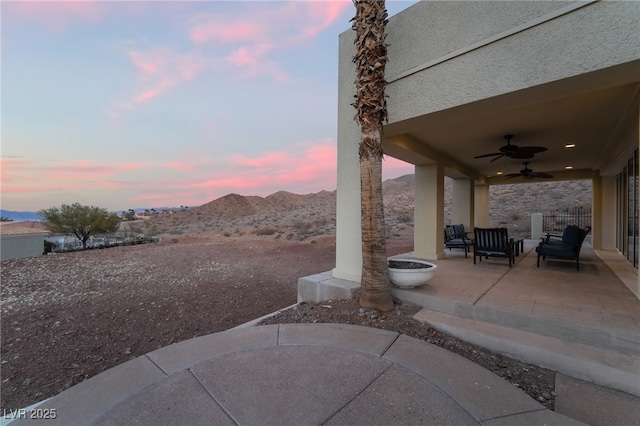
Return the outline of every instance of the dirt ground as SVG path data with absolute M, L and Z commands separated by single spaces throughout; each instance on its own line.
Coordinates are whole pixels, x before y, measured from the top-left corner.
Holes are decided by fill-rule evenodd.
M 1 409 L 18 409 L 50 397 L 109 368 L 164 346 L 187 339 L 229 329 L 296 303 L 297 278 L 332 269 L 335 265 L 335 241 L 333 237 L 320 237 L 300 242 L 276 241 L 267 237 L 244 238 L 222 237 L 207 239 L 182 236 L 179 241 L 60 254 L 24 259 L 1 261 L 1 270 Z M 316 305 L 300 305 L 277 316 L 270 322 L 345 322 L 394 330 L 449 349 L 475 361 L 508 380 L 548 407 L 553 408 L 553 373 L 514 361 L 446 336 L 412 319 L 415 307 L 400 304 L 394 312 L 385 314 L 360 309 L 356 301 L 340 302 L 333 301 Z M 412 242 L 402 236 L 389 240 L 389 255 L 412 250 Z

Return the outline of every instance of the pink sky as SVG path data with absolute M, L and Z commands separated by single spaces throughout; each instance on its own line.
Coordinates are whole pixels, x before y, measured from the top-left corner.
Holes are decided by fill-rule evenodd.
M 351 1 L 211 2 L 27 2 L 2 2 L 3 72 L 1 191 L 3 210 L 37 210 L 65 203 L 81 202 L 114 210 L 203 204 L 229 193 L 264 196 L 282 190 L 303 194 L 336 189 L 337 36 L 348 29 L 354 10 Z M 384 161 L 385 179 L 413 173 L 413 167 L 390 158 Z M 403 10 L 408 4 L 388 2 L 387 9 Z

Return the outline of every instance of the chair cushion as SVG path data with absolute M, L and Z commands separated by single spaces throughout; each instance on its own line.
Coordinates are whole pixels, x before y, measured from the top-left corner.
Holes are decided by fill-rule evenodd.
M 577 245 L 581 245 L 582 235 L 582 230 L 574 225 L 569 225 L 564 230 L 562 238 L 562 242 L 566 244 Z
M 578 246 L 564 243 L 555 243 L 549 244 L 545 243 L 541 243 L 535 250 L 540 254 L 546 256 L 567 258 L 571 258 L 576 256 Z
M 464 238 L 466 235 L 465 229 L 463 224 L 455 224 L 451 226 L 455 238 Z
M 477 250 L 476 254 L 480 256 L 499 257 L 503 257 L 507 258 L 512 256 L 512 253 L 507 252 L 503 251 L 485 250 Z
M 445 229 L 445 241 L 448 242 L 455 238 L 455 236 L 453 228 L 451 226 L 447 226 Z
M 469 239 L 465 238 L 454 238 L 446 242 L 447 245 L 469 245 L 473 244 L 473 241 Z

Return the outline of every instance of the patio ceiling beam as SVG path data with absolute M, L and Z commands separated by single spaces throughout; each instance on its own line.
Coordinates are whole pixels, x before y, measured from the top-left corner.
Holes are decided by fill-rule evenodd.
M 415 165 L 422 165 L 434 162 L 441 164 L 447 169 L 454 171 L 473 179 L 482 184 L 487 184 L 487 177 L 472 169 L 458 162 L 454 159 L 433 148 L 427 144 L 422 142 L 407 134 L 402 134 L 388 138 L 385 138 L 384 145 L 385 154 L 387 154 Z

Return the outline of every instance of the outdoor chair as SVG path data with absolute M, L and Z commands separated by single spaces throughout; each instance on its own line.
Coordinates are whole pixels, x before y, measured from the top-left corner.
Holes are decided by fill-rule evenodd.
M 469 248 L 473 246 L 473 239 L 468 238 L 468 237 L 463 224 L 458 224 L 456 225 L 447 225 L 444 230 L 445 240 L 445 248 L 451 249 L 456 248 L 461 248 L 465 250 L 465 258 L 467 258 L 467 254 L 469 250 Z
M 582 229 L 574 225 L 568 225 L 565 229 L 560 240 L 553 236 L 548 234 L 546 238 L 540 243 L 536 249 L 537 255 L 537 265 L 539 268 L 541 256 L 545 261 L 546 257 L 571 260 L 575 259 L 578 272 L 579 270 L 579 258 L 580 252 L 583 242 L 591 228 Z
M 552 243 L 562 243 L 563 234 L 561 234 L 547 233 L 545 237 L 541 239 L 543 242 Z M 591 231 L 591 227 L 589 226 L 585 228 L 587 236 Z
M 509 238 L 507 228 L 475 228 L 474 230 L 474 264 L 476 264 L 476 256 L 482 261 L 482 257 L 488 258 L 490 257 L 507 258 L 511 268 L 515 261 L 515 244 L 513 238 Z

